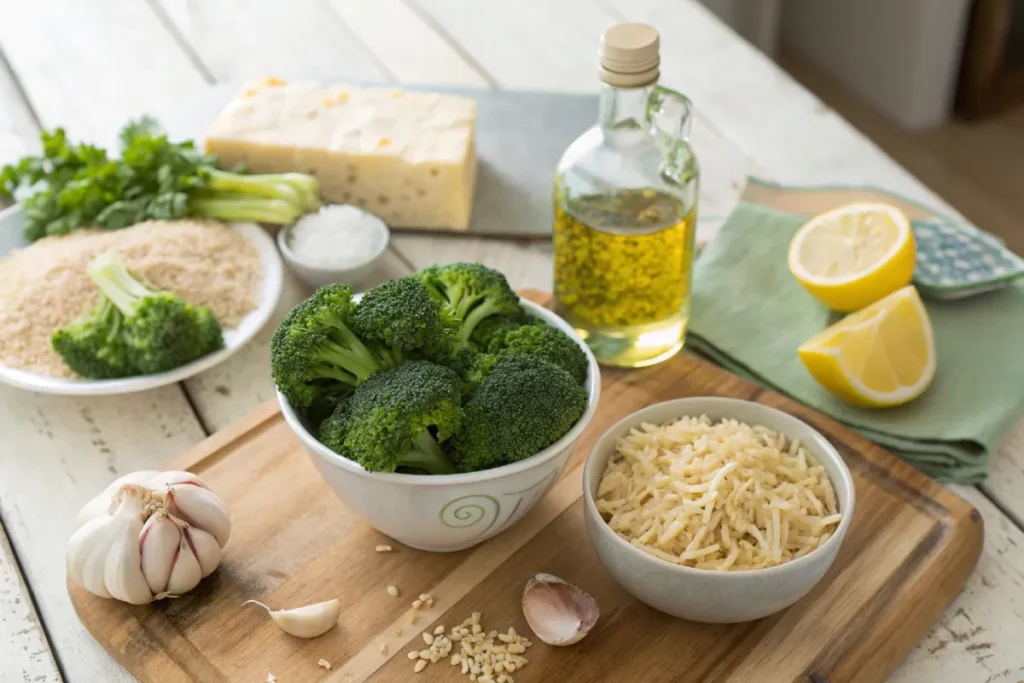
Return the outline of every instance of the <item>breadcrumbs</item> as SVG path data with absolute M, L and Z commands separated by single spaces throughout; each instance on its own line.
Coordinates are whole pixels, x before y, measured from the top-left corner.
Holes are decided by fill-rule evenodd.
M 235 327 L 256 307 L 262 272 L 259 253 L 241 234 L 216 221 L 148 221 L 119 231 L 79 230 L 65 236 L 44 238 L 0 260 L 0 364 L 55 377 L 75 376 L 50 346 L 51 333 L 76 319 L 95 303 L 97 291 L 86 273 L 86 266 L 98 253 L 116 251 L 135 276 L 155 289 L 172 291 L 193 304 L 208 306 L 226 331 Z

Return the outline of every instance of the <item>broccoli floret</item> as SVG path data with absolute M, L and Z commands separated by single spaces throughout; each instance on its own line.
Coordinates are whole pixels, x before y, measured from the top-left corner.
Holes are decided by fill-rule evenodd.
M 356 306 L 353 318 L 353 330 L 363 338 L 380 342 L 396 353 L 396 360 L 400 361 L 401 356 L 409 352 L 419 352 L 431 359 L 442 358 L 450 354 L 454 343 L 454 330 L 458 325 L 442 313 L 440 304 L 432 298 L 423 283 L 411 276 L 388 281 L 367 292 Z
M 420 470 L 430 474 L 447 474 L 455 471 L 440 444 L 460 429 L 463 416 L 459 378 L 451 369 L 423 360 L 413 360 L 393 369 L 376 373 L 357 388 L 352 397 L 341 405 L 320 427 L 319 438 L 325 446 L 357 462 L 369 471 L 392 472 L 400 468 Z
M 525 325 L 536 324 L 538 320 L 521 311 L 520 313 L 495 315 L 487 317 L 478 324 L 470 336 L 470 341 L 479 351 L 496 352 L 500 350 L 505 335 L 509 332 Z
M 457 469 L 465 472 L 482 470 L 521 460 L 537 453 L 564 436 L 584 413 L 587 403 L 587 394 L 567 371 L 540 357 L 523 354 L 513 354 L 501 358 L 464 405 L 465 415 L 462 428 L 455 437 L 453 455 Z
M 51 337 L 52 346 L 70 368 L 80 376 L 91 379 L 110 379 L 132 376 L 139 372 L 129 363 L 127 348 L 123 335 L 123 316 L 110 300 L 100 294 L 97 304 L 74 322 L 54 332 Z
M 515 314 L 521 311 L 518 297 L 509 285 L 503 274 L 480 264 L 470 263 L 458 263 L 431 267 L 417 273 L 416 277 L 425 284 L 432 297 L 441 304 L 443 310 L 458 324 L 457 339 L 460 346 L 466 346 L 478 324 L 490 316 L 505 314 Z
M 303 411 L 326 397 L 348 394 L 375 372 L 393 364 L 390 354 L 366 344 L 352 331 L 352 319 L 355 308 L 350 287 L 343 284 L 332 284 L 321 288 L 290 311 L 275 331 L 271 341 L 271 372 L 277 387 L 293 407 Z
M 559 329 L 549 325 L 541 324 L 520 327 L 506 333 L 503 338 L 494 340 L 489 347 L 492 353 L 511 354 L 519 353 L 537 355 L 555 364 L 569 372 L 582 385 L 587 376 L 588 362 L 586 355 L 575 341 Z
M 473 392 L 497 364 L 498 355 L 476 351 L 470 348 L 463 348 L 446 359 L 444 364 L 458 374 L 463 384 L 463 393 L 467 395 Z
M 220 325 L 208 308 L 191 304 L 173 293 L 150 290 L 130 273 L 115 253 L 105 253 L 95 258 L 87 269 L 88 275 L 104 295 L 123 314 L 122 333 L 129 363 L 142 374 L 160 373 L 177 368 L 223 347 L 223 337 Z

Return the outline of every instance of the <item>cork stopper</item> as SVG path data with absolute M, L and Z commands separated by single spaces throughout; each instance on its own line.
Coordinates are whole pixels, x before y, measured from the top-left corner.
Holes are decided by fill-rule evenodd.
M 606 83 L 615 87 L 633 88 L 647 86 L 657 81 L 659 74 L 659 34 L 653 27 L 642 23 L 622 23 L 611 27 L 604 32 L 599 53 L 600 59 L 600 77 Z

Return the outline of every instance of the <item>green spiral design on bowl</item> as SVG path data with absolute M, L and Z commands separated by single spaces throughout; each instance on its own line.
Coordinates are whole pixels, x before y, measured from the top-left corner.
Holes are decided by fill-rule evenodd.
M 501 506 L 498 500 L 493 496 L 484 494 L 471 494 L 454 499 L 449 502 L 440 510 L 439 517 L 443 524 L 451 528 L 467 528 L 485 522 L 490 516 L 490 520 L 481 533 L 486 533 L 496 522 L 500 514 Z

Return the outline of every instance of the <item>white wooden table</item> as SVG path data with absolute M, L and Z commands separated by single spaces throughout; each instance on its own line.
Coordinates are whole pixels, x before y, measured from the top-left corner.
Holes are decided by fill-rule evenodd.
M 749 173 L 790 183 L 844 182 L 881 185 L 949 212 L 948 207 L 853 128 L 698 5 L 688 0 L 77 0 L 0 0 L 0 164 L 35 150 L 39 127 L 65 126 L 72 135 L 106 141 L 125 120 L 144 112 L 169 111 L 178 98 L 193 97 L 216 83 L 267 75 L 568 91 L 596 90 L 596 45 L 603 28 L 620 20 L 644 20 L 662 31 L 663 82 L 692 96 L 699 113 L 694 142 L 704 169 L 703 206 L 729 207 Z M 268 346 L 272 325 L 251 345 L 228 362 L 182 384 L 138 395 L 88 399 L 48 397 L 0 387 L 0 683 L 59 681 L 117 683 L 133 679 L 94 642 L 76 618 L 65 591 L 64 546 L 80 504 L 119 474 L 159 465 L 272 396 Z M 990 484 L 957 489 L 981 511 L 986 525 L 984 554 L 967 587 L 891 679 L 903 683 L 1019 683 L 1024 678 L 1024 431 L 1022 423 L 994 460 Z M 551 288 L 550 246 L 460 238 L 398 236 L 378 277 L 383 280 L 438 261 L 477 260 L 504 270 L 515 287 Z M 282 311 L 304 295 L 293 281 L 287 287 Z

